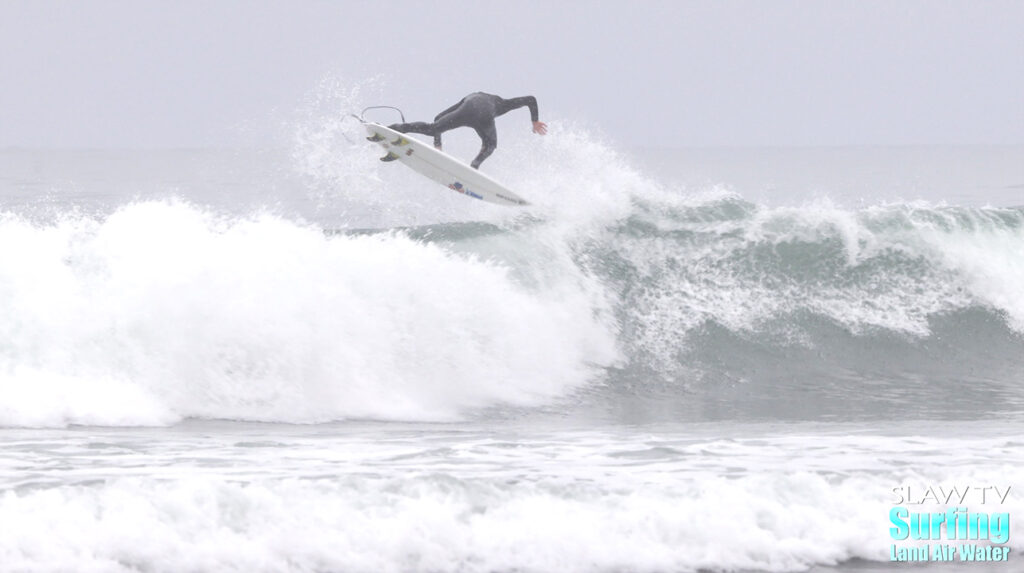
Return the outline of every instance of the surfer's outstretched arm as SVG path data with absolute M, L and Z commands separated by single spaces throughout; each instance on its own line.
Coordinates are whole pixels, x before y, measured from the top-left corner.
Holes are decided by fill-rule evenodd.
M 503 115 L 509 111 L 523 107 L 528 107 L 531 115 L 532 131 L 541 135 L 546 134 L 547 130 L 546 124 L 539 121 L 539 113 L 537 101 L 534 96 L 523 96 L 515 98 L 501 100 L 498 107 L 498 115 Z
M 533 96 L 523 96 L 510 99 L 502 99 L 498 106 L 498 115 L 503 115 L 508 112 L 525 106 L 529 108 L 531 115 L 531 121 L 536 122 L 539 120 L 539 112 L 536 98 Z

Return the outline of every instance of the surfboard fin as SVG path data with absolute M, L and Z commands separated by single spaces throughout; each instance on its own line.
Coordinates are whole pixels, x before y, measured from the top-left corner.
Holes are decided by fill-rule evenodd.
M 373 134 L 375 135 L 366 138 L 368 141 L 373 142 L 377 142 L 384 141 L 385 138 L 379 134 L 375 133 Z
M 405 138 L 400 136 L 390 143 L 393 145 L 399 146 L 406 145 L 410 142 Z
M 380 158 L 380 161 L 387 162 L 393 161 L 399 159 L 399 156 L 393 152 L 388 151 L 387 155 L 386 155 Z

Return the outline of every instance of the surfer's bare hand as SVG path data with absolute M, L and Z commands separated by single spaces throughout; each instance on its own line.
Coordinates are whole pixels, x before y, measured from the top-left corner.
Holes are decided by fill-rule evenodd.
M 533 127 L 532 131 L 537 134 L 544 135 L 547 133 L 547 124 L 543 122 L 539 121 L 533 122 Z

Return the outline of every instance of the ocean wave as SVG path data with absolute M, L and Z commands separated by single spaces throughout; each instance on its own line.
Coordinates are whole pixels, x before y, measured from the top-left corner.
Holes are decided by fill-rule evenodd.
M 1019 245 L 1024 243 L 1024 209 L 979 209 L 892 205 L 853 211 L 826 205 L 773 209 L 747 204 L 735 198 L 725 198 L 666 214 L 645 209 L 611 231 L 599 247 L 609 281 L 616 283 L 627 304 L 623 319 L 634 333 L 633 346 L 665 361 L 686 344 L 688 337 L 710 323 L 738 333 L 772 332 L 781 320 L 793 327 L 790 339 L 801 338 L 800 317 L 822 317 L 855 334 L 898 333 L 917 338 L 929 337 L 931 320 L 976 307 L 1004 318 L 1013 331 L 1024 332 L 1024 304 L 1012 294 L 1024 288 L 1024 262 Z
M 562 124 L 541 140 L 510 137 L 488 168 L 537 205 L 527 211 L 485 207 L 435 186 L 426 191 L 448 199 L 429 203 L 403 178 L 414 174 L 375 162 L 369 168 L 350 121 L 303 132 L 297 155 L 311 155 L 315 165 L 305 167 L 316 194 L 339 189 L 324 200 L 348 209 L 330 229 L 279 215 L 220 212 L 178 200 L 126 202 L 87 216 L 69 207 L 40 219 L 12 211 L 0 216 L 0 243 L 13 246 L 0 254 L 0 425 L 165 424 L 192 417 L 309 423 L 348 418 L 447 420 L 538 408 L 548 412 L 582 407 L 619 413 L 638 409 L 658 418 L 887 416 L 899 411 L 925 417 L 996 411 L 1024 403 L 1017 380 L 1024 374 L 1024 208 L 973 208 L 915 202 L 848 208 L 825 200 L 798 206 L 761 206 L 723 189 L 686 190 L 667 187 L 645 174 L 585 129 Z M 914 397 L 927 390 L 937 398 L 923 405 Z M 957 399 L 967 387 L 983 390 Z

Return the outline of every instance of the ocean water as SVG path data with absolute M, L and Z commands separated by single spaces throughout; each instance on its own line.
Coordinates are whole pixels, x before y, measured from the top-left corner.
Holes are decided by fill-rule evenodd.
M 475 202 L 423 180 L 400 165 L 380 163 L 353 125 L 340 121 L 301 125 L 288 147 L 274 150 L 0 150 L 0 571 L 745 571 L 1017 571 L 1024 541 L 1024 345 L 1024 148 L 621 149 L 582 128 L 554 123 L 546 139 L 509 133 L 484 169 L 536 204 L 519 211 Z M 1008 562 L 892 563 L 891 550 L 935 541 L 893 541 L 889 510 L 930 487 L 970 489 L 969 511 L 1009 515 Z M 449 151 L 469 156 L 477 142 L 455 133 Z M 974 496 L 992 485 L 1010 494 L 983 502 Z M 958 505 L 926 502 L 925 512 Z

